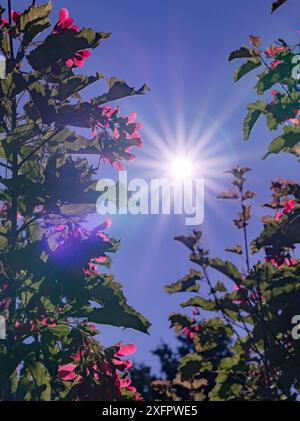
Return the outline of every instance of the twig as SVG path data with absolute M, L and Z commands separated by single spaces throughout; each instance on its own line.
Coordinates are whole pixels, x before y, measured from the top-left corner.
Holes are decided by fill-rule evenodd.
M 4 163 L 0 162 L 0 166 L 5 168 L 9 170 L 12 170 L 12 167 Z
M 18 166 L 19 170 L 25 162 L 29 159 L 40 149 L 47 144 L 47 142 L 51 140 L 55 135 L 59 133 L 62 129 L 59 128 L 54 131 L 51 136 L 46 139 L 39 145 L 34 148 L 19 164 Z

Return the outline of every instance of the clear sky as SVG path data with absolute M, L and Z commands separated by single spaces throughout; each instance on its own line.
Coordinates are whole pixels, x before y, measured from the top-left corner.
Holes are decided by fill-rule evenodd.
M 273 15 L 269 14 L 272 0 L 84 0 L 54 0 L 55 11 L 62 7 L 67 7 L 78 26 L 90 26 L 97 30 L 112 32 L 112 37 L 104 42 L 86 62 L 85 71 L 91 73 L 98 71 L 106 76 L 117 76 L 137 88 L 145 82 L 151 87 L 151 92 L 145 97 L 132 98 L 119 103 L 125 113 L 136 111 L 145 128 L 143 134 L 145 145 L 143 150 L 138 151 L 138 161 L 127 166 L 130 176 L 144 176 L 146 171 L 142 163 L 151 156 L 156 171 L 160 162 L 162 166 L 165 158 L 157 145 L 164 144 L 172 155 L 179 145 L 200 162 L 199 170 L 207 184 L 205 207 L 205 220 L 202 228 L 206 234 L 207 243 L 215 255 L 224 255 L 224 248 L 239 243 L 239 236 L 228 221 L 234 206 L 215 200 L 214 196 L 229 185 L 223 172 L 234 164 L 248 165 L 254 169 L 248 186 L 258 192 L 257 207 L 267 199 L 269 180 L 279 175 L 296 179 L 297 164 L 294 157 L 270 157 L 266 162 L 260 159 L 274 133 L 268 133 L 263 122 L 259 123 L 248 144 L 242 141 L 242 120 L 245 114 L 246 104 L 257 98 L 251 89 L 255 83 L 254 74 L 234 85 L 232 72 L 238 63 L 227 63 L 228 53 L 246 43 L 250 34 L 261 36 L 266 45 L 280 36 L 294 42 L 300 41 L 296 30 L 300 28 L 299 14 L 300 6 L 299 0 L 291 0 Z M 174 335 L 168 328 L 167 314 L 178 309 L 185 296 L 167 296 L 162 287 L 186 274 L 189 267 L 186 249 L 172 239 L 175 235 L 189 233 L 192 229 L 185 226 L 183 218 L 176 216 L 120 216 L 114 218 L 111 233 L 117 238 L 121 238 L 121 249 L 113 258 L 113 272 L 123 284 L 129 303 L 144 313 L 152 323 L 149 337 L 135 332 L 103 327 L 101 340 L 108 345 L 121 340 L 134 342 L 140 347 L 135 359 L 156 364 L 156 359 L 149 353 L 162 339 L 174 344 Z M 98 95 L 105 87 L 104 83 L 91 88 L 90 95 Z M 256 223 L 250 227 L 253 235 L 259 232 L 260 226 Z M 15 4 L 29 4 L 24 0 L 14 0 Z M 147 166 L 147 177 L 151 174 L 151 165 Z

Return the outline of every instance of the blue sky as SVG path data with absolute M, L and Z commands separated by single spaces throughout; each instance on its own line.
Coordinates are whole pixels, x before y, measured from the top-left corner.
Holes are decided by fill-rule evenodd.
M 274 134 L 267 131 L 264 122 L 259 123 L 248 143 L 242 141 L 242 122 L 247 104 L 256 98 L 252 88 L 255 83 L 254 74 L 234 85 L 233 72 L 238 63 L 228 63 L 227 58 L 229 53 L 247 41 L 249 34 L 260 35 L 266 45 L 280 36 L 294 42 L 300 41 L 296 30 L 300 28 L 299 15 L 300 5 L 298 0 L 291 0 L 274 15 L 270 14 L 271 0 L 150 0 L 117 0 L 111 1 L 89 0 L 82 1 L 64 0 L 53 0 L 55 12 L 61 7 L 67 7 L 78 26 L 90 26 L 97 30 L 112 32 L 112 37 L 104 42 L 86 62 L 85 71 L 92 74 L 98 71 L 108 77 L 117 76 L 137 88 L 145 82 L 151 87 L 151 92 L 144 97 L 132 98 L 119 103 L 125 113 L 136 111 L 145 128 L 143 135 L 145 146 L 138 154 L 138 162 L 128 165 L 129 176 L 144 176 L 143 160 L 151 155 L 155 157 L 156 166 L 166 158 L 155 147 L 157 141 L 166 144 L 171 155 L 180 143 L 190 155 L 200 147 L 196 158 L 209 171 L 200 170 L 209 187 L 206 193 L 204 230 L 207 244 L 212 250 L 212 255 L 224 255 L 224 248 L 238 243 L 240 233 L 236 233 L 228 220 L 235 206 L 212 199 L 218 192 L 227 188 L 229 180 L 223 174 L 233 164 L 247 165 L 254 169 L 249 178 L 249 186 L 257 192 L 257 208 L 261 214 L 260 206 L 268 197 L 269 181 L 279 175 L 296 179 L 297 164 L 294 157 L 271 157 L 265 162 L 261 158 Z M 103 327 L 101 340 L 109 346 L 120 340 L 135 342 L 139 349 L 135 359 L 153 364 L 157 368 L 157 362 L 150 352 L 162 339 L 170 343 L 175 343 L 173 332 L 168 329 L 168 313 L 179 310 L 179 303 L 184 300 L 184 295 L 168 296 L 162 286 L 185 275 L 190 266 L 185 248 L 173 240 L 174 235 L 189 233 L 192 229 L 185 226 L 183 218 L 176 216 L 121 216 L 113 218 L 111 233 L 117 238 L 121 238 L 121 249 L 113 258 L 113 272 L 123 284 L 129 303 L 147 315 L 152 324 L 149 336 L 130 331 Z M 96 96 L 106 88 L 104 82 L 92 88 L 89 93 Z M 259 232 L 260 226 L 255 222 L 250 228 L 253 235 Z M 22 5 L 29 1 L 13 1 Z M 101 174 L 113 174 L 109 169 Z

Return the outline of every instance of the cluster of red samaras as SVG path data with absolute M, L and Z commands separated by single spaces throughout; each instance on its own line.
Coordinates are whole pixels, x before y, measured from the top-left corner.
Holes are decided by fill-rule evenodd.
M 285 265 L 288 266 L 296 266 L 297 264 L 297 260 L 291 257 L 289 253 L 282 251 L 281 253 L 275 256 L 269 256 L 265 258 L 266 262 L 270 262 L 274 264 L 278 269 L 282 269 Z M 290 199 L 285 203 L 282 211 L 278 212 L 277 213 L 275 219 L 278 223 L 280 223 L 284 217 L 294 211 L 296 207 L 296 202 L 294 199 Z
M 74 21 L 69 15 L 67 8 L 62 8 L 59 13 L 59 19 L 54 28 L 53 33 L 57 34 L 66 31 L 73 31 L 78 32 L 79 28 L 75 25 L 73 25 Z M 76 52 L 74 56 L 67 59 L 65 63 L 67 67 L 72 67 L 74 66 L 83 67 L 85 61 L 91 54 L 89 50 L 84 49 Z
M 54 35 L 68 30 L 78 32 L 79 30 L 78 26 L 73 25 L 73 19 L 69 16 L 69 12 L 66 8 L 62 8 L 59 13 L 59 17 L 58 21 L 54 27 L 53 31 Z M 74 56 L 67 59 L 65 64 L 69 67 L 76 66 L 81 67 L 84 65 L 85 59 L 89 57 L 91 54 L 89 50 L 81 50 L 76 52 Z M 11 17 L 15 25 L 17 25 L 20 17 L 23 14 L 12 10 Z M 4 18 L 1 18 L 0 22 L 0 28 L 5 28 L 9 29 L 10 24 L 8 20 Z
M 58 34 L 66 30 L 78 32 L 79 30 L 78 26 L 73 25 L 73 19 L 69 16 L 69 12 L 66 8 L 62 8 L 59 13 L 59 17 L 58 21 L 54 27 L 53 32 L 54 34 Z M 84 65 L 85 59 L 89 57 L 91 54 L 89 50 L 81 50 L 76 52 L 74 56 L 67 59 L 65 63 L 67 67 L 71 67 L 76 66 L 81 67 Z M 17 25 L 20 17 L 23 13 L 12 11 L 11 16 L 13 23 Z M 4 18 L 1 18 L 0 28 L 10 29 L 9 28 L 10 25 L 8 20 Z
M 183 328 L 181 333 L 190 340 L 193 341 L 196 335 L 200 333 L 201 328 L 197 321 L 196 322 L 195 318 L 193 317 L 191 321 L 191 325 Z M 200 313 L 199 309 L 195 307 L 192 313 L 194 315 L 192 316 L 199 316 L 200 314 Z
M 185 335 L 188 339 L 193 340 L 196 334 L 198 334 L 200 331 L 200 326 L 198 325 L 193 325 L 195 326 L 185 327 L 184 327 L 182 331 L 183 335 Z
M 277 58 L 277 55 L 282 52 L 284 51 L 288 51 L 291 49 L 287 46 L 272 46 L 265 51 L 266 55 L 270 58 L 274 58 L 274 59 L 271 63 L 271 68 L 274 69 L 278 66 L 278 65 L 283 63 L 283 61 Z
M 87 346 L 83 349 L 78 350 L 74 356 L 72 362 L 59 366 L 58 374 L 61 380 L 65 382 L 73 382 L 72 388 L 76 388 L 76 392 L 79 400 L 90 399 L 93 395 L 93 384 L 101 386 L 96 388 L 98 396 L 103 400 L 111 400 L 117 396 L 121 396 L 123 392 L 128 391 L 134 394 L 136 400 L 144 400 L 133 385 L 131 387 L 131 380 L 128 376 L 124 376 L 124 371 L 132 367 L 132 361 L 128 359 L 122 359 L 122 357 L 126 357 L 136 352 L 137 348 L 134 344 L 123 345 L 119 342 L 116 346 L 116 350 L 112 359 L 96 357 L 91 346 Z M 101 396 L 98 395 L 100 390 Z
M 285 51 L 289 51 L 291 47 L 285 46 L 273 46 L 268 48 L 265 52 L 268 58 L 273 58 L 273 60 L 271 63 L 271 67 L 273 70 L 279 65 L 283 63 L 283 61 L 278 58 L 278 54 L 279 54 Z M 294 118 L 292 118 L 288 119 L 288 122 L 294 125 L 299 125 L 300 121 L 300 111 L 297 107 L 294 111 Z M 279 99 L 282 94 L 277 90 L 273 89 L 271 92 L 272 97 L 274 98 L 274 102 L 275 102 Z M 300 34 L 300 30 L 296 31 Z
M 285 266 L 291 267 L 297 265 L 297 260 L 291 257 L 288 252 L 283 251 L 274 255 L 270 255 L 265 258 L 266 263 L 272 263 L 276 268 L 281 269 Z M 260 299 L 259 298 L 258 294 L 253 292 L 248 296 L 247 290 L 245 286 L 241 284 L 242 285 L 235 285 L 233 290 L 239 292 L 242 297 L 243 298 L 234 300 L 238 304 L 247 303 L 249 299 L 254 300 Z M 282 211 L 276 213 L 276 217 L 275 218 L 276 222 L 280 223 L 283 217 L 293 212 L 296 207 L 296 200 L 291 199 L 286 201 L 282 210 Z M 263 302 L 265 299 L 262 295 L 261 298 Z M 272 254 L 272 250 L 267 251 Z
M 141 396 L 137 391 L 135 387 L 131 385 L 131 379 L 127 376 L 124 378 L 121 374 L 132 367 L 132 360 L 120 358 L 133 354 L 137 349 L 135 345 L 131 344 L 126 345 L 116 344 L 117 349 L 112 360 L 104 359 L 94 360 L 92 348 L 88 346 L 92 344 L 92 339 L 86 339 L 88 345 L 83 349 L 78 351 L 73 357 L 73 362 L 59 366 L 58 375 L 62 381 L 73 382 L 76 389 L 78 400 L 85 399 L 89 396 L 93 396 L 93 383 L 100 382 L 97 390 L 95 398 L 99 399 L 99 392 L 102 400 L 111 400 L 117 396 L 121 396 L 123 391 L 128 391 L 133 393 L 136 400 L 142 400 Z M 98 265 L 107 262 L 107 256 L 100 256 L 91 259 L 88 263 L 88 268 L 83 269 L 84 275 L 92 277 L 95 274 L 99 274 L 98 269 Z M 111 221 L 108 217 L 98 228 L 97 235 L 104 242 L 110 241 L 107 235 L 103 232 L 111 226 Z M 54 228 L 54 232 L 62 236 L 61 241 L 65 240 L 68 233 L 68 225 L 62 224 Z M 79 236 L 83 235 L 79 227 L 72 235 Z M 96 326 L 88 325 L 96 331 Z M 101 380 L 103 380 L 103 388 L 102 384 Z M 89 233 L 85 232 L 86 236 Z
M 142 127 L 141 123 L 135 122 L 136 117 L 136 113 L 132 112 L 129 116 L 119 116 L 119 107 L 113 108 L 107 105 L 103 106 L 95 104 L 96 112 L 95 116 L 91 118 L 92 137 L 95 138 L 99 135 L 99 129 L 102 129 L 101 137 L 105 135 L 110 137 L 103 140 L 112 140 L 121 142 L 128 139 L 128 146 L 125 144 L 121 149 L 120 154 L 116 152 L 114 147 L 105 147 L 101 154 L 101 158 L 104 163 L 109 163 L 120 171 L 125 169 L 123 165 L 120 161 L 123 159 L 130 161 L 135 159 L 135 155 L 130 152 L 133 146 L 142 147 L 143 143 L 139 131 Z M 70 31 L 79 32 L 78 26 L 74 25 L 74 20 L 70 17 L 69 12 L 66 8 L 62 8 L 59 13 L 59 18 L 53 29 L 53 34 L 59 34 L 65 31 Z M 84 49 L 76 52 L 73 56 L 68 58 L 65 62 L 66 66 L 70 68 L 75 67 L 82 67 L 87 59 L 91 54 L 89 50 Z M 11 17 L 16 26 L 22 13 L 13 11 Z M 0 26 L 9 29 L 9 21 L 2 17 Z M 107 129 L 110 129 L 111 135 L 107 133 Z M 108 143 L 104 141 L 104 146 Z M 14 28 L 11 29 L 16 33 Z
M 290 47 L 285 45 L 280 45 L 282 46 L 272 46 L 268 48 L 265 52 L 265 53 L 268 58 L 272 58 L 273 60 L 271 63 L 271 68 L 274 69 L 280 64 L 284 63 L 283 62 L 277 55 L 285 51 L 290 51 Z M 300 30 L 297 30 L 298 34 L 300 34 Z
M 11 13 L 11 17 L 15 25 L 17 25 L 19 20 L 19 18 L 21 15 L 21 13 L 20 12 L 12 11 Z M 4 18 L 1 18 L 0 23 L 1 21 L 0 28 L 9 28 L 10 24 L 8 20 Z
M 72 387 L 76 388 L 77 400 L 83 400 L 92 398 L 106 400 L 111 400 L 117 396 L 121 396 L 125 391 L 131 392 L 136 400 L 143 400 L 142 396 L 138 393 L 135 387 L 131 385 L 131 379 L 123 373 L 132 367 L 132 360 L 121 358 L 133 354 L 137 349 L 134 344 L 123 345 L 119 342 L 116 346 L 116 350 L 112 359 L 102 358 L 95 359 L 92 345 L 94 340 L 90 337 L 85 338 L 86 345 L 75 354 L 72 362 L 59 366 L 58 375 L 61 380 L 67 382 L 73 382 Z M 42 315 L 39 319 L 31 320 L 24 322 L 15 321 L 15 340 L 21 339 L 29 335 L 34 332 L 38 335 L 42 334 L 44 328 L 54 328 L 61 323 L 58 319 Z M 100 256 L 90 260 L 88 264 L 88 269 L 84 269 L 84 276 L 92 276 L 99 273 L 96 265 L 106 262 L 107 256 Z M 69 226 L 64 224 L 53 227 L 53 233 L 61 237 L 58 243 L 62 244 L 70 234 Z M 111 226 L 111 220 L 107 219 L 98 227 L 97 236 L 102 241 L 106 242 L 110 240 L 104 232 L 103 232 Z M 86 237 L 89 233 L 87 231 L 83 232 L 84 228 L 79 227 L 72 231 L 72 238 L 80 237 L 84 234 Z M 2 310 L 8 308 L 11 300 L 8 296 L 0 301 L 0 306 Z M 85 325 L 92 331 L 92 336 L 96 335 L 98 332 L 95 326 L 85 321 Z M 8 283 L 4 283 L 1 288 L 2 293 L 8 292 Z M 57 310 L 63 312 L 63 307 Z
M 91 120 L 92 128 L 92 134 L 93 138 L 98 137 L 98 129 L 111 129 L 114 141 L 118 141 L 124 138 L 131 141 L 130 145 L 124 149 L 123 154 L 125 159 L 128 161 L 134 160 L 136 156 L 131 153 L 131 148 L 134 146 L 142 147 L 143 143 L 140 135 L 138 131 L 142 127 L 141 123 L 135 122 L 136 117 L 136 113 L 131 113 L 128 117 L 122 116 L 118 116 L 119 111 L 119 107 L 113 108 L 107 105 L 105 106 L 98 106 L 98 113 L 97 118 Z M 78 26 L 74 25 L 74 21 L 69 15 L 67 8 L 62 8 L 59 13 L 59 19 L 54 28 L 53 33 L 57 34 L 63 31 L 73 31 L 78 32 Z M 120 171 L 125 169 L 113 149 L 107 149 L 102 152 L 101 157 L 104 163 L 109 163 Z M 74 56 L 67 59 L 65 63 L 67 67 L 77 66 L 81 67 L 85 64 L 85 59 L 90 56 L 90 50 L 79 50 Z
M 92 133 L 93 138 L 107 136 L 108 138 L 103 141 L 104 146 L 110 144 L 110 141 L 119 142 L 120 147 L 122 143 L 121 153 L 122 157 L 115 152 L 114 148 L 104 147 L 101 156 L 104 163 L 110 164 L 120 171 L 124 170 L 125 168 L 119 160 L 124 159 L 127 161 L 131 161 L 135 159 L 135 155 L 130 152 L 133 147 L 137 147 L 141 148 L 143 144 L 139 131 L 142 127 L 141 123 L 135 122 L 136 118 L 136 113 L 134 112 L 130 113 L 129 116 L 119 116 L 119 107 L 112 108 L 108 105 L 103 106 L 97 105 L 95 117 L 91 119 Z M 112 135 L 108 134 L 108 130 L 109 128 Z

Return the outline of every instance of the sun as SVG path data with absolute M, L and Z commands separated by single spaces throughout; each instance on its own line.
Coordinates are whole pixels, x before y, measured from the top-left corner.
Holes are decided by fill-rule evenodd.
M 175 157 L 175 158 L 171 160 L 169 169 L 170 171 L 170 175 L 174 178 L 179 180 L 188 179 L 192 177 L 193 175 L 193 165 L 192 161 L 188 158 L 183 156 L 184 157 Z

